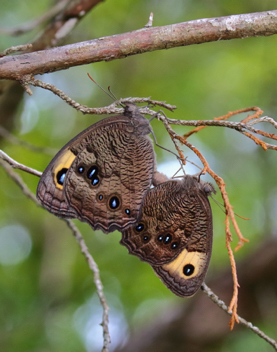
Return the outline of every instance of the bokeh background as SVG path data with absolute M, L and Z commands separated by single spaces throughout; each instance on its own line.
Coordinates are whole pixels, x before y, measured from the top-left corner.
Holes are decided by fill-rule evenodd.
M 1 167 L 0 169 L 0 350 L 4 352 L 47 351 L 100 351 L 102 344 L 101 316 L 102 310 L 97 297 L 90 270 L 72 234 L 64 223 L 26 198 Z M 253 106 L 260 106 L 266 115 L 277 119 L 277 88 L 276 84 L 277 64 L 277 36 L 217 42 L 146 53 L 119 60 L 88 65 L 46 75 L 40 78 L 55 85 L 75 100 L 92 108 L 111 104 L 110 99 L 88 79 L 87 72 L 105 88 L 110 86 L 117 97 L 151 97 L 178 106 L 174 113 L 166 112 L 169 117 L 181 119 L 211 119 L 237 109 Z M 204 154 L 213 170 L 225 180 L 228 193 L 235 212 L 251 220 L 237 219 L 243 235 L 250 240 L 235 256 L 239 264 L 254 252 L 258 261 L 260 245 L 276 237 L 277 219 L 276 151 L 265 151 L 237 132 L 212 126 L 191 137 L 190 141 Z M 155 276 L 150 266 L 129 255 L 126 249 L 119 245 L 120 233 L 106 235 L 99 231 L 94 232 L 88 225 L 75 221 L 99 267 L 110 310 L 111 350 L 119 349 L 131 337 L 146 329 L 153 331 L 157 328 L 156 323 L 165 312 L 175 312 L 189 306 L 193 299 L 182 299 L 174 296 Z M 73 43 L 139 29 L 147 23 L 150 12 L 154 13 L 154 27 L 202 18 L 271 10 L 277 6 L 274 0 L 259 1 L 183 0 L 112 1 L 107 0 L 94 8 L 72 32 L 65 43 Z M 12 120 L 11 132 L 19 138 L 38 146 L 48 146 L 57 150 L 80 131 L 103 117 L 83 115 L 68 106 L 50 92 L 32 87 L 33 96 L 25 94 Z M 266 288 L 262 282 L 253 290 L 249 290 L 249 302 L 254 295 L 257 305 L 252 310 L 254 322 L 273 338 L 277 339 L 277 295 L 276 286 Z M 34 1 L 1 0 L 0 27 L 14 27 L 34 19 L 53 6 L 53 1 Z M 228 332 L 228 317 L 226 317 L 226 338 L 203 347 L 203 351 L 261 351 L 271 351 L 272 347 L 248 330 L 238 327 L 232 332 Z M 224 271 L 230 276 L 230 265 L 225 245 L 224 224 L 225 216 L 216 203 L 212 201 L 214 220 L 214 246 L 207 281 L 217 278 Z M 46 167 L 52 156 L 34 152 L 1 139 L 1 149 L 17 161 L 41 171 Z M 0 52 L 13 45 L 29 43 L 43 30 L 43 26 L 19 37 L 2 34 L 0 38 Z M 172 176 L 179 166 L 172 155 L 156 147 L 158 169 Z M 159 143 L 173 150 L 172 143 L 161 122 L 153 121 L 152 125 Z M 39 178 L 18 171 L 31 190 L 35 192 Z M 191 152 L 182 148 L 189 159 L 201 165 Z M 176 132 L 185 133 L 190 129 L 176 127 Z M 188 165 L 187 172 L 193 174 L 197 170 Z M 247 308 L 247 297 L 238 308 Z M 204 318 L 200 313 L 196 318 L 196 325 Z M 210 314 L 220 309 L 213 304 Z M 184 344 L 180 351 L 190 350 Z M 234 248 L 238 239 L 234 233 Z M 205 294 L 198 292 L 194 299 Z M 204 176 L 206 181 L 212 182 L 211 178 Z M 219 191 L 215 198 L 221 200 Z

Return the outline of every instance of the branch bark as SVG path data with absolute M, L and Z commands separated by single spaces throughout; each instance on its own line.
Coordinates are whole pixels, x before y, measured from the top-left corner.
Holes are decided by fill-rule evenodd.
M 0 79 L 7 79 L 20 80 L 24 75 L 31 74 L 41 74 L 69 68 L 69 67 L 103 61 L 107 61 L 124 58 L 133 55 L 151 51 L 221 40 L 228 40 L 238 38 L 243 38 L 257 36 L 269 36 L 277 33 L 277 10 L 273 10 L 264 12 L 245 14 L 216 18 L 202 19 L 159 27 L 145 28 L 135 31 L 97 39 L 33 53 L 19 55 L 12 57 L 5 57 L 0 60 Z

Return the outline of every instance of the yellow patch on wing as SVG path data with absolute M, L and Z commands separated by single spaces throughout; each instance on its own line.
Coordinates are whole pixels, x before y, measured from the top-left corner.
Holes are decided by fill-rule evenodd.
M 163 269 L 167 271 L 173 276 L 179 275 L 178 276 L 186 279 L 190 279 L 202 273 L 205 267 L 205 266 L 207 259 L 207 254 L 203 253 L 195 252 L 189 252 L 185 249 L 184 249 L 175 260 L 169 263 L 162 266 Z M 188 276 L 184 274 L 183 270 L 185 266 L 189 264 L 193 266 L 194 270 L 192 274 Z
M 54 182 L 57 188 L 62 189 L 63 189 L 63 185 L 59 184 L 57 181 L 57 174 L 63 169 L 69 169 L 73 162 L 76 156 L 76 155 L 69 150 L 68 149 L 64 151 L 64 153 L 59 156 L 55 162 L 54 166 L 52 170 L 52 174 L 53 176 Z

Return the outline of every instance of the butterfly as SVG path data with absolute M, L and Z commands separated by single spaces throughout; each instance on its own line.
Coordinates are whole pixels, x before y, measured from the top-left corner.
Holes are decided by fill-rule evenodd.
M 140 214 L 142 201 L 153 182 L 156 171 L 156 160 L 152 141 L 148 135 L 152 130 L 148 120 L 140 114 L 137 105 L 126 102 L 123 114 L 109 117 L 92 125 L 83 131 L 65 145 L 57 154 L 49 164 L 41 176 L 37 189 L 37 197 L 43 206 L 51 213 L 62 218 L 76 218 L 88 223 L 94 229 L 100 229 L 106 233 L 116 230 L 122 231 L 132 224 L 136 222 Z
M 215 190 L 211 184 L 200 181 L 197 177 L 186 175 L 182 180 L 172 179 L 148 190 L 143 202 L 141 215 L 136 224 L 123 231 L 120 243 L 128 248 L 130 254 L 138 256 L 141 260 L 150 264 L 156 274 L 169 289 L 178 296 L 191 296 L 198 290 L 205 278 L 211 256 L 213 235 L 212 213 L 208 197 Z

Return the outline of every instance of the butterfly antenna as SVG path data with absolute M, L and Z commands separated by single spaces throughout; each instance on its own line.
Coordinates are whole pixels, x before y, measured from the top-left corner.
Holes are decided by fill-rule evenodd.
M 118 104 L 122 106 L 122 105 L 111 91 L 110 89 L 110 85 L 108 88 L 108 91 L 106 90 L 101 86 L 91 77 L 89 73 L 87 73 L 88 77 L 103 91 L 113 100 L 116 102 L 118 102 Z
M 111 88 L 112 87 L 108 86 L 108 90 L 110 94 L 114 99 L 115 101 L 119 101 L 118 100 L 114 94 L 111 90 Z

